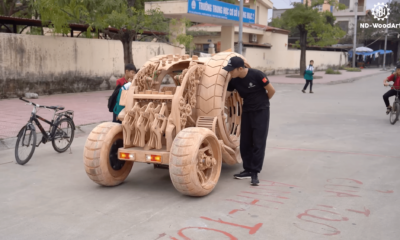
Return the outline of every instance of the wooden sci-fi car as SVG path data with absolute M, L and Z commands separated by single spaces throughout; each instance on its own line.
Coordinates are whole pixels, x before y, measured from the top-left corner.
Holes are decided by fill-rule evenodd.
M 134 162 L 150 163 L 158 167 L 169 168 L 170 177 L 175 188 L 183 194 L 193 196 L 204 196 L 210 193 L 216 185 L 220 176 L 222 162 L 231 165 L 242 162 L 239 148 L 240 124 L 243 101 L 237 92 L 230 93 L 226 91 L 231 74 L 222 69 L 231 57 L 241 55 L 231 52 L 223 52 L 207 58 L 191 57 L 187 55 L 163 55 L 154 57 L 147 62 L 135 76 L 129 89 L 122 91 L 120 105 L 126 106 L 118 116 L 122 124 L 107 122 L 101 124 L 94 128 L 88 137 L 84 149 L 84 164 L 86 172 L 90 179 L 103 186 L 115 186 L 120 184 L 128 177 Z M 175 86 L 162 86 L 162 81 L 167 74 L 173 78 Z M 246 67 L 250 67 L 246 61 Z

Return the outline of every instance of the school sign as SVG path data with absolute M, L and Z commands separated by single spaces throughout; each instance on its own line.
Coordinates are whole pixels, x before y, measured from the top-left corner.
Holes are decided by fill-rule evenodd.
M 239 6 L 223 2 L 212 0 L 188 0 L 188 13 L 217 18 L 236 21 L 239 21 Z M 243 23 L 255 23 L 255 9 L 243 8 Z

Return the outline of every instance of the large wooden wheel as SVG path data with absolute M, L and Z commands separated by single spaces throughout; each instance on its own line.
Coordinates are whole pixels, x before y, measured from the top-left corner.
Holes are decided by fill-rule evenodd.
M 107 186 L 115 186 L 121 184 L 129 174 L 133 165 L 133 161 L 122 161 L 118 159 L 118 148 L 123 147 L 123 140 L 122 125 L 117 123 L 105 122 L 94 128 L 88 137 L 85 144 L 83 160 L 86 172 L 89 178 L 100 185 Z
M 218 181 L 220 175 L 222 163 L 222 157 L 221 148 L 217 138 L 213 132 L 205 128 L 199 128 L 193 127 L 183 129 L 175 138 L 172 145 L 170 155 L 170 176 L 174 186 L 177 190 L 183 194 L 193 196 L 204 196 L 210 193 L 215 187 Z

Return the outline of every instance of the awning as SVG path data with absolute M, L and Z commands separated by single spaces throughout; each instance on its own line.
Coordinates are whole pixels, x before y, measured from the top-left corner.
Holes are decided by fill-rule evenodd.
M 356 55 L 369 56 L 379 53 L 381 55 L 383 55 L 385 52 L 384 50 L 375 50 L 377 51 L 369 52 L 356 52 Z M 349 53 L 349 58 L 351 58 L 353 54 L 353 51 L 351 50 L 347 53 Z M 390 50 L 386 50 L 386 55 L 387 54 L 394 53 Z

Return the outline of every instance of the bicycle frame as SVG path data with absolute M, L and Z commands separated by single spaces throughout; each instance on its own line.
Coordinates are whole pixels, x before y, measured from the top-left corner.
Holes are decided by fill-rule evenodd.
M 56 111 L 54 111 L 54 113 L 53 118 L 51 122 L 36 114 L 37 112 L 37 106 L 34 106 L 32 111 L 30 119 L 28 123 L 28 124 L 32 124 L 34 121 L 39 128 L 43 136 L 44 139 L 45 137 L 46 142 L 52 140 L 51 133 L 52 128 L 55 126 L 55 122 L 54 120 L 56 115 Z M 48 130 L 49 134 L 45 131 L 39 120 L 40 120 L 50 125 Z M 39 143 L 40 144 L 42 141 L 39 142 Z
M 395 89 L 397 88 L 393 87 L 393 85 L 389 86 L 394 88 L 392 89 L 396 91 L 396 94 L 394 103 L 399 102 L 400 102 L 399 97 L 400 99 L 399 95 L 400 91 L 400 89 Z

